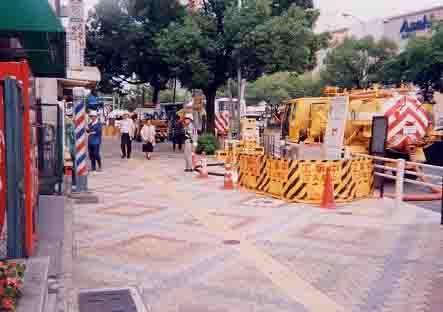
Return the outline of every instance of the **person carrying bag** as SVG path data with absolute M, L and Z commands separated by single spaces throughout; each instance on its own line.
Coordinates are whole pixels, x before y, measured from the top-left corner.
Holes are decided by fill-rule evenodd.
M 151 159 L 151 154 L 153 153 L 154 147 L 156 143 L 156 133 L 155 126 L 152 125 L 151 120 L 147 119 L 145 123 L 141 130 L 141 135 L 143 142 L 143 144 L 142 149 L 145 154 L 146 152 L 146 157 L 147 159 Z

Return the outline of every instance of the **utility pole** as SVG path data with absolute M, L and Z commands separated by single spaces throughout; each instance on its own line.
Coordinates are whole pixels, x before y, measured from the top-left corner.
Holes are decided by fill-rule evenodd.
M 241 66 L 241 62 L 240 53 L 238 56 L 238 67 L 237 71 L 238 85 L 238 90 L 236 108 L 236 113 L 235 126 L 237 133 L 237 138 L 240 139 L 240 123 L 241 115 L 242 95 L 242 77 Z M 238 8 L 239 12 L 241 11 L 242 7 L 242 0 L 238 0 Z

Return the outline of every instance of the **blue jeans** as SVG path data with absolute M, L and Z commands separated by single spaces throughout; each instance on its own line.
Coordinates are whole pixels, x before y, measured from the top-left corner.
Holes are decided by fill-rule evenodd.
M 89 157 L 91 161 L 91 170 L 94 171 L 96 170 L 96 165 L 97 163 L 100 170 L 102 166 L 102 165 L 100 153 L 100 144 L 95 144 L 97 145 L 88 145 L 89 155 Z

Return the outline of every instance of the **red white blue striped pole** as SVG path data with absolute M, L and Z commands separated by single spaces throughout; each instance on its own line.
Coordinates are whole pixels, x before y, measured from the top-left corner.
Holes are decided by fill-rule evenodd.
M 75 136 L 75 157 L 76 183 L 76 187 L 77 191 L 81 192 L 87 190 L 87 177 L 88 173 L 87 162 L 87 148 L 86 119 L 85 94 L 85 89 L 81 87 L 77 87 L 73 89 L 74 106 L 74 110 Z

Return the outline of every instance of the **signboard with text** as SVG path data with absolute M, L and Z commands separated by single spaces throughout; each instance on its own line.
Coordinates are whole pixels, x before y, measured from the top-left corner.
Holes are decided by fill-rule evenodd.
M 83 0 L 70 0 L 69 4 L 71 13 L 69 18 L 68 41 L 68 46 L 69 56 L 68 60 L 70 69 L 77 70 L 81 70 L 84 65 L 85 34 L 84 6 Z
M 325 158 L 331 160 L 341 159 L 345 130 L 346 122 L 348 114 L 348 110 L 349 96 L 339 96 L 333 98 L 330 105 L 328 125 L 326 131 L 324 142 Z

